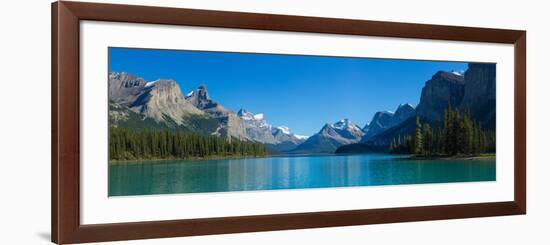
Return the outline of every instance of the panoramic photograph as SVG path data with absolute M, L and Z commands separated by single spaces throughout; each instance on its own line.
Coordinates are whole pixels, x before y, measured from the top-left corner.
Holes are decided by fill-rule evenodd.
M 496 181 L 496 63 L 486 63 L 273 54 L 125 48 L 109 47 L 108 112 L 109 196 L 226 192 L 421 184 Z

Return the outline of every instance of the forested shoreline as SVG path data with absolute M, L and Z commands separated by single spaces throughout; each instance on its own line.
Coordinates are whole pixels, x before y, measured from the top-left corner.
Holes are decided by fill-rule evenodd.
M 477 156 L 482 154 L 495 152 L 496 137 L 495 132 L 491 130 L 483 129 L 480 124 L 471 118 L 468 112 L 462 112 L 457 109 L 453 109 L 450 106 L 445 110 L 442 127 L 431 128 L 428 123 L 421 123 L 419 118 L 416 119 L 416 127 L 412 135 L 403 136 L 399 136 L 393 139 L 389 148 L 389 153 L 400 154 L 412 154 L 416 157 L 463 156 Z
M 124 160 L 174 159 L 219 158 L 266 156 L 267 151 L 264 145 L 259 143 L 239 140 L 235 139 L 228 139 L 210 135 L 206 135 L 195 133 L 185 133 L 175 130 L 138 130 L 114 127 L 110 127 L 109 132 L 109 160 L 115 161 Z

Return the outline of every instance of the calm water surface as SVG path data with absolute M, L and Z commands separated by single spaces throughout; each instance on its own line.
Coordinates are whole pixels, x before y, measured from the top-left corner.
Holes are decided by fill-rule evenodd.
M 365 154 L 361 155 L 335 155 L 275 157 L 240 159 L 212 160 L 143 161 L 109 164 L 109 196 L 181 193 L 218 192 L 237 191 L 285 189 L 387 185 L 431 183 L 482 181 L 494 181 L 496 177 L 495 160 L 411 160 L 393 155 L 379 154 Z

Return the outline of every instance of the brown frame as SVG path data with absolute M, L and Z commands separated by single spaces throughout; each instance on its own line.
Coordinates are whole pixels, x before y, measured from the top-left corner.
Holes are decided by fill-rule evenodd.
M 58 244 L 153 238 L 264 231 L 403 222 L 526 214 L 526 31 L 372 21 L 295 16 L 170 8 L 59 1 L 52 4 L 52 102 L 51 208 L 51 240 Z M 499 43 L 513 44 L 515 52 L 515 87 L 514 110 L 515 114 L 514 201 L 486 203 L 358 210 L 214 218 L 88 225 L 80 225 L 79 187 L 80 183 L 80 149 L 79 48 L 79 24 L 80 20 L 87 20 L 213 27 L 353 35 Z

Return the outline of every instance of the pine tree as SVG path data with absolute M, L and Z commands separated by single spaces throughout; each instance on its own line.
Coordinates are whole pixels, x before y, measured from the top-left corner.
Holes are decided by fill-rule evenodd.
M 109 131 L 109 159 L 114 160 L 151 159 L 185 158 L 198 157 L 223 156 L 235 155 L 238 156 L 264 156 L 267 152 L 264 145 L 259 143 L 245 141 L 235 140 L 230 141 L 226 139 L 209 135 L 204 135 L 193 133 L 185 134 L 178 131 L 163 130 L 159 131 L 150 131 L 146 130 L 138 131 L 122 128 L 111 127 Z
M 431 156 L 432 154 L 433 148 L 432 150 L 433 141 L 432 132 L 430 127 L 429 124 L 425 123 L 424 123 L 422 127 L 422 134 L 423 134 L 422 138 L 423 142 L 423 151 L 424 155 Z
M 412 135 L 405 135 L 402 140 L 401 135 L 392 140 L 390 147 L 394 153 L 409 153 L 417 155 L 455 155 L 459 154 L 468 155 L 475 155 L 488 152 L 495 152 L 496 137 L 495 132 L 483 129 L 480 123 L 473 120 L 468 112 L 461 113 L 458 109 L 453 109 L 449 106 L 445 111 L 442 126 L 431 128 L 429 124 L 425 123 L 421 125 L 418 116 L 416 122 L 416 126 Z
M 414 151 L 413 151 L 415 155 L 422 155 L 423 153 L 423 145 L 421 127 L 420 120 L 418 116 L 417 115 L 416 122 L 416 126 L 414 134 L 414 141 L 413 145 Z

